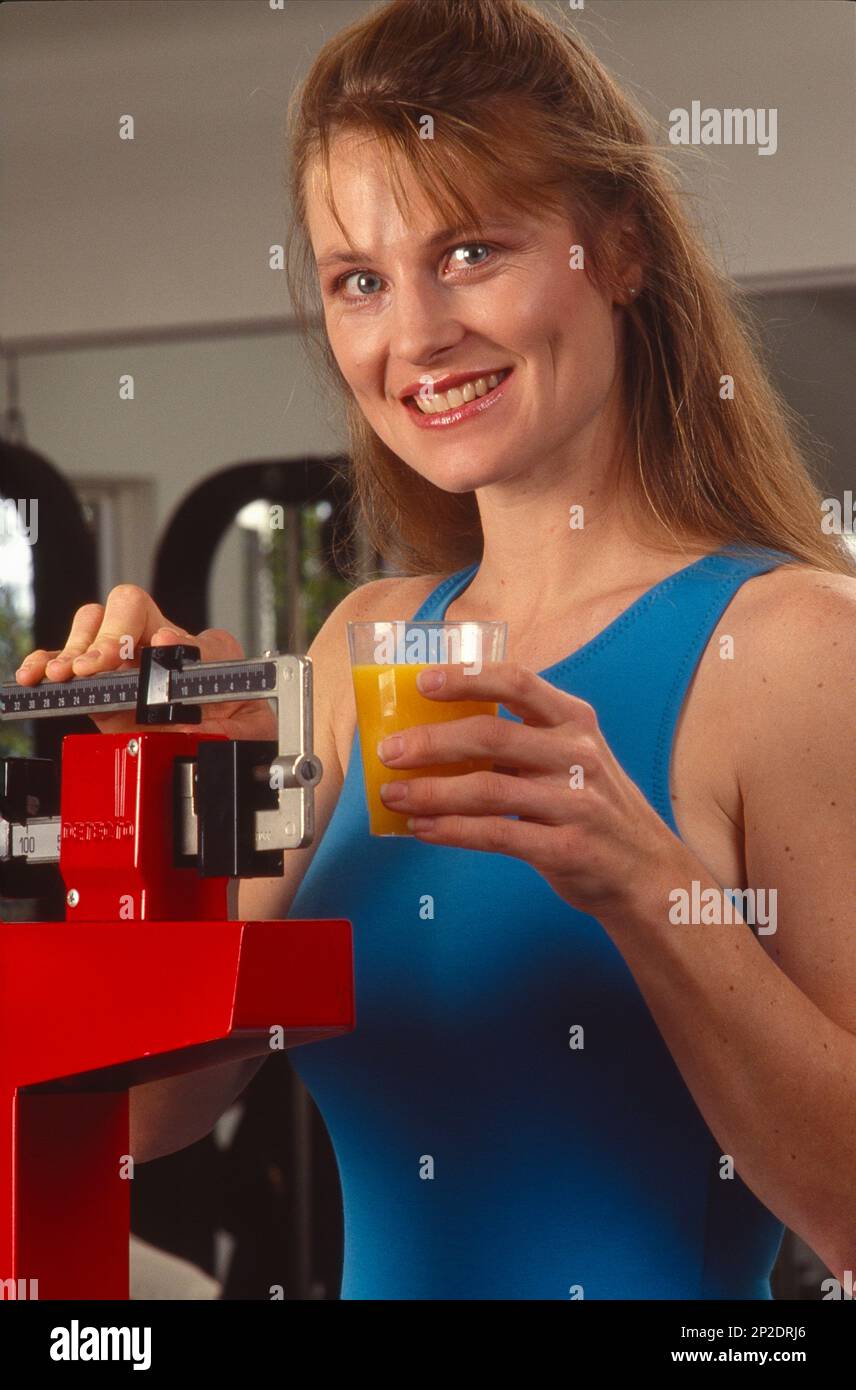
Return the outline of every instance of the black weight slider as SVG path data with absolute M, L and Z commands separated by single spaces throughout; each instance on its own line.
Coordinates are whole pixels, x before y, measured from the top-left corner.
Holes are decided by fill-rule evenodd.
M 200 661 L 200 648 L 186 643 L 159 647 L 150 646 L 141 648 L 137 695 L 136 722 L 141 725 L 158 724 L 199 724 L 203 716 L 199 706 L 185 703 L 169 703 L 169 681 L 171 672 L 181 672 L 185 661 Z

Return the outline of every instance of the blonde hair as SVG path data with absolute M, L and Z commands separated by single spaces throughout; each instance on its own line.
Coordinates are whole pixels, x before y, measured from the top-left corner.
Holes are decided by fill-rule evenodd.
M 642 292 L 628 304 L 623 374 L 632 467 L 626 479 L 642 522 L 656 525 L 680 545 L 688 539 L 769 546 L 824 570 L 855 573 L 856 563 L 841 538 L 820 531 L 821 496 L 806 462 L 816 440 L 767 378 L 758 329 L 684 213 L 679 185 L 662 151 L 646 137 L 645 117 L 575 34 L 519 0 L 393 0 L 330 38 L 288 106 L 292 219 L 286 272 L 299 327 L 326 380 L 343 393 L 350 440 L 348 481 L 355 516 L 389 566 L 411 574 L 446 573 L 481 559 L 483 539 L 475 492 L 448 493 L 421 477 L 379 439 L 356 404 L 323 332 L 316 339 L 311 319 L 321 314 L 316 270 L 307 228 L 306 184 L 309 165 L 319 156 L 327 201 L 347 241 L 332 195 L 329 163 L 332 140 L 343 132 L 362 132 L 380 141 L 401 215 L 407 207 L 397 161 L 407 164 L 443 224 L 482 228 L 478 209 L 463 190 L 476 190 L 522 212 L 537 206 L 574 213 L 592 283 L 621 295 L 620 264 L 628 249 L 617 234 L 619 225 L 635 227 L 633 257 L 643 264 Z M 735 381 L 734 399 L 720 400 L 720 377 L 726 372 Z M 434 118 L 433 139 L 420 138 L 420 119 Z

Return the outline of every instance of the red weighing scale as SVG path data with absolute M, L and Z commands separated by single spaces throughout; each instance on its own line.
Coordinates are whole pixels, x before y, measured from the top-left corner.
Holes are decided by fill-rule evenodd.
M 128 1299 L 131 1154 L 129 1148 L 129 1087 L 349 1032 L 355 1025 L 351 923 L 344 920 L 231 921 L 228 902 L 239 878 L 283 875 L 283 851 L 308 845 L 314 837 L 314 791 L 323 770 L 312 749 L 312 667 L 310 658 L 268 653 L 261 659 L 201 663 L 197 646 L 142 648 L 139 668 L 25 688 L 15 683 L 0 685 L 0 719 L 22 719 L 134 709 L 137 725 L 196 724 L 204 703 L 268 698 L 277 704 L 278 743 L 163 730 L 71 735 L 63 740 L 60 780 L 52 759 L 0 757 L 0 897 L 33 896 L 27 884 L 42 865 L 57 864 L 66 890 L 65 922 L 0 922 L 0 1296 L 47 1299 Z

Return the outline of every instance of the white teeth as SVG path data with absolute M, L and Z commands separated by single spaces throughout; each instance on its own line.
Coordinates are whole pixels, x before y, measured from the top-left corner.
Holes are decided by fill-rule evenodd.
M 425 399 L 418 395 L 412 398 L 423 414 L 443 413 L 483 396 L 496 387 L 507 372 L 492 374 L 466 383 L 461 388 L 450 388 L 445 394 L 437 392 Z

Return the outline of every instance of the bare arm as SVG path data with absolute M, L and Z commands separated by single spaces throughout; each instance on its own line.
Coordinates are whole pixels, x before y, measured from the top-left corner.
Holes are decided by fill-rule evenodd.
M 348 705 L 353 713 L 353 698 L 346 630 L 346 621 L 399 616 L 416 608 L 432 582 L 430 577 L 414 581 L 414 590 L 403 588 L 411 581 L 388 578 L 364 584 L 347 595 L 328 618 L 307 651 L 313 662 L 314 746 L 325 772 L 316 790 L 316 836 L 311 846 L 285 852 L 283 877 L 239 880 L 235 918 L 242 920 L 285 920 L 336 806 L 343 780 L 334 731 Z M 264 1056 L 214 1066 L 192 1074 L 139 1085 L 130 1092 L 131 1151 L 140 1163 L 180 1150 L 211 1132 L 219 1117 L 232 1105 L 268 1058 Z
M 708 1125 L 746 1183 L 770 1210 L 802 1237 L 843 1284 L 856 1256 L 856 955 L 850 871 L 856 808 L 852 770 L 847 756 L 856 735 L 851 676 L 856 656 L 856 581 L 844 576 L 784 574 L 769 579 L 771 604 L 743 640 L 745 683 L 737 666 L 735 747 L 743 796 L 748 884 L 766 894 L 764 935 L 733 926 L 670 924 L 668 893 L 699 880 L 700 891 L 721 889 L 702 863 L 684 848 L 661 876 L 653 876 L 637 919 L 604 924 L 625 958 Z M 776 919 L 770 920 L 771 890 L 777 893 Z
M 348 604 L 347 597 L 325 623 L 307 652 L 313 661 L 314 747 L 325 770 L 315 793 L 316 831 L 312 845 L 284 853 L 284 876 L 238 880 L 237 920 L 285 920 L 332 815 L 343 782 L 333 731 L 332 710 L 343 669 L 342 644 L 347 652 L 342 611 Z M 233 1104 L 268 1058 L 263 1056 L 218 1065 L 177 1077 L 145 1083 L 130 1091 L 130 1149 L 137 1162 L 146 1162 L 184 1148 L 210 1133 L 220 1116 Z

